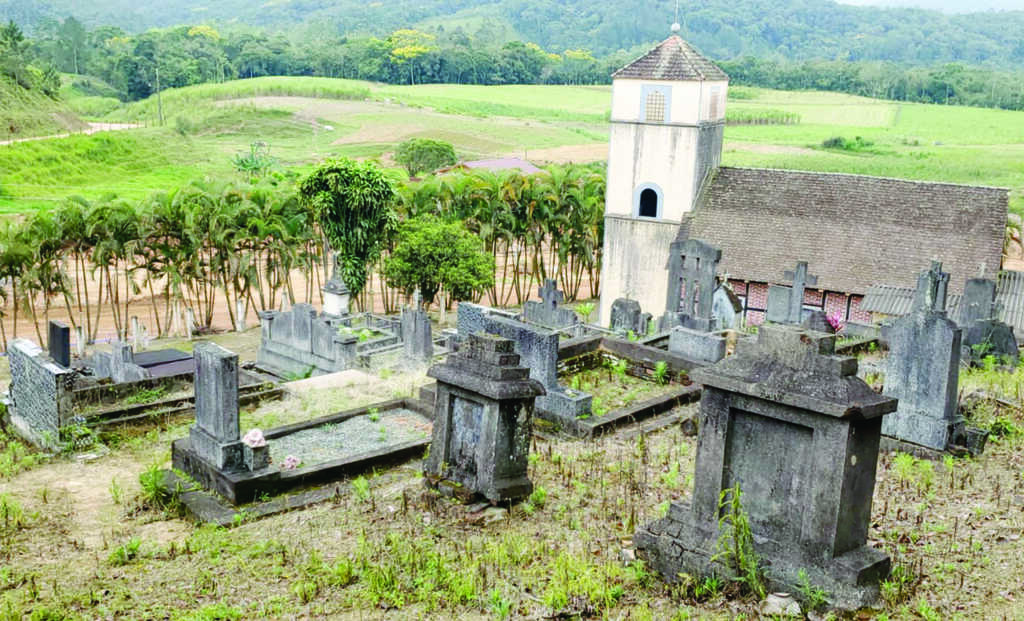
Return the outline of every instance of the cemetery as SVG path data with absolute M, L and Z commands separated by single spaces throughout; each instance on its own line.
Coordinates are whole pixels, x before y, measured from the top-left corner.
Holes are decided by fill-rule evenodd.
M 1024 492 L 1024 406 L 1012 270 L 988 279 L 989 243 L 967 258 L 959 246 L 937 259 L 911 249 L 896 269 L 881 259 L 864 269 L 877 279 L 868 287 L 846 273 L 857 268 L 822 259 L 818 239 L 784 237 L 821 179 L 778 178 L 771 200 L 792 208 L 761 227 L 721 231 L 706 215 L 764 198 L 756 170 L 719 170 L 727 75 L 676 35 L 616 74 L 602 260 L 598 298 L 549 265 L 559 253 L 542 246 L 530 258 L 544 267 L 527 277 L 517 262 L 476 240 L 474 231 L 398 260 L 394 190 L 372 162 L 329 161 L 298 183 L 318 226 L 310 241 L 335 267 L 329 279 L 307 278 L 306 301 L 256 309 L 260 325 L 245 327 L 247 303 L 237 292 L 233 332 L 211 329 L 184 342 L 88 344 L 58 320 L 48 326 L 46 347 L 25 337 L 7 340 L 7 381 L 0 455 L 0 618 L 126 618 L 863 619 L 1016 618 L 1020 609 Z M 980 213 L 999 203 L 1001 190 L 927 185 L 918 195 L 975 196 Z M 505 304 L 484 274 L 526 283 L 523 304 Z M 641 151 L 678 141 L 681 160 L 664 169 Z M 634 166 L 651 179 L 634 188 L 613 172 Z M 970 233 L 975 241 L 989 239 L 989 218 Z M 877 181 L 841 179 L 835 185 L 865 189 Z M 858 198 L 897 208 L 885 192 Z M 851 257 L 871 254 L 845 237 Z

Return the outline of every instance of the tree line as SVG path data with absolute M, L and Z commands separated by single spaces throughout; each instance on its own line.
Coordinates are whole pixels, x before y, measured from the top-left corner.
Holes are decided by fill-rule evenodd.
M 273 308 L 284 291 L 293 301 L 319 302 L 320 289 L 330 273 L 324 250 L 325 231 L 318 221 L 316 207 L 300 194 L 301 185 L 278 174 L 251 181 L 201 180 L 135 202 L 111 196 L 94 199 L 71 197 L 55 208 L 35 213 L 20 221 L 6 220 L 0 228 L 0 336 L 4 342 L 18 335 L 18 320 L 29 319 L 40 342 L 47 319 L 57 310 L 92 341 L 99 335 L 101 315 L 110 319 L 117 334 L 126 335 L 139 302 L 148 305 L 153 336 L 169 335 L 172 325 L 182 325 L 185 309 L 191 309 L 199 329 L 212 327 L 216 308 L 226 308 L 233 325 L 237 306 L 249 311 Z M 385 241 L 381 256 L 366 259 L 367 286 L 356 299 L 357 306 L 370 309 L 376 297 L 386 312 L 394 312 L 414 284 L 428 282 L 413 264 L 419 253 L 399 253 L 386 275 L 383 267 L 401 239 L 422 243 L 423 236 L 440 234 L 430 218 L 464 228 L 481 242 L 481 250 L 494 261 L 471 260 L 477 276 L 472 281 L 448 279 L 451 297 L 486 297 L 491 304 L 521 304 L 544 278 L 557 278 L 569 298 L 598 295 L 604 204 L 604 176 L 592 168 L 571 166 L 529 176 L 516 172 L 457 172 L 402 184 L 389 178 L 400 223 Z M 494 278 L 479 277 L 480 265 L 490 265 Z
M 397 30 L 384 38 L 324 36 L 293 41 L 283 34 L 270 35 L 264 32 L 234 28 L 223 33 L 209 26 L 183 26 L 131 35 L 109 25 L 90 30 L 72 17 L 45 22 L 36 29 L 36 37 L 28 40 L 12 22 L 0 34 L 0 44 L 18 49 L 18 54 L 4 56 L 5 67 L 18 57 L 17 67 L 36 67 L 16 71 L 23 81 L 44 85 L 53 94 L 58 84 L 56 71 L 97 77 L 111 88 L 99 87 L 90 79 L 75 82 L 87 94 L 115 96 L 123 100 L 142 99 L 161 89 L 240 78 L 280 75 L 338 77 L 402 84 L 437 83 L 491 84 L 608 84 L 611 74 L 643 51 L 642 47 L 597 57 L 585 49 L 568 49 L 552 54 L 535 44 L 515 40 L 499 46 L 456 29 L 438 34 L 409 29 Z M 1024 72 L 954 63 L 925 66 L 866 60 L 824 60 L 788 61 L 773 57 L 746 56 L 719 62 L 734 84 L 788 90 L 829 90 L 892 100 L 1024 109 Z

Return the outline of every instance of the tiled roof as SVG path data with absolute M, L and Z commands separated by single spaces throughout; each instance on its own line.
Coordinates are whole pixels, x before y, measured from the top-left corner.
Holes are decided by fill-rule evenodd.
M 808 261 L 810 273 L 818 276 L 818 288 L 852 294 L 865 294 L 871 285 L 882 283 L 901 288 L 915 288 L 918 274 L 936 258 L 951 275 L 949 294 L 961 293 L 966 278 L 976 276 L 982 262 L 995 272 L 1000 264 L 1008 207 L 1007 189 L 902 180 L 846 174 L 722 167 L 713 172 L 694 209 L 680 227 L 680 237 L 690 236 L 720 247 L 724 254 L 718 270 L 735 279 L 782 284 L 783 272 L 801 261 Z
M 728 76 L 711 61 L 700 54 L 688 43 L 677 35 L 672 35 L 646 54 L 613 74 L 612 78 L 626 78 L 683 81 L 688 80 L 700 80 L 711 81 L 728 80 Z

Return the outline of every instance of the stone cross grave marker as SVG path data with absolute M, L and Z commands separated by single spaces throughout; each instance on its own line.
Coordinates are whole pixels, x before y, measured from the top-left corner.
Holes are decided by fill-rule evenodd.
M 578 323 L 579 319 L 575 312 L 562 306 L 564 299 L 564 293 L 558 289 L 556 281 L 552 279 L 546 279 L 544 284 L 538 291 L 541 301 L 527 301 L 523 308 L 523 315 L 526 320 L 552 329 L 558 329 L 572 326 Z
M 898 319 L 890 326 L 883 327 L 883 334 L 890 347 L 886 370 L 884 394 L 899 399 L 898 410 L 885 419 L 882 429 L 884 435 L 936 450 L 945 450 L 953 439 L 958 427 L 957 396 L 962 330 L 946 316 L 945 307 L 949 274 L 941 272 L 941 263 L 933 261 L 930 269 L 920 273 L 911 314 Z
M 62 322 L 54 320 L 50 320 L 48 326 L 48 351 L 51 358 L 59 365 L 64 368 L 69 368 L 71 363 L 70 327 Z
M 680 325 L 689 329 L 707 332 L 716 329 L 713 310 L 716 271 L 722 255 L 721 250 L 700 240 L 688 239 L 681 242 L 673 242 L 671 250 L 669 265 L 670 280 L 666 309 L 666 313 L 679 313 Z
M 792 271 L 788 270 L 784 273 L 784 278 L 794 283 L 789 287 L 772 285 L 769 290 L 766 318 L 769 322 L 796 325 L 800 325 L 803 321 L 803 303 L 806 286 L 817 286 L 817 276 L 808 274 L 808 266 L 807 262 L 802 261 L 797 263 L 796 269 Z
M 212 342 L 199 342 L 194 349 L 196 367 L 194 383 L 196 422 L 190 429 L 190 441 L 192 449 L 201 459 L 220 470 L 236 469 L 242 465 L 242 446 L 240 440 L 238 398 L 239 368 L 238 355 Z

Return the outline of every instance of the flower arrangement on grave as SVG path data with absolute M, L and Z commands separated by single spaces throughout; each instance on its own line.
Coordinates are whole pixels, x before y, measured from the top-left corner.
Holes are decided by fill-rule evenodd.
M 833 313 L 826 316 L 826 320 L 836 333 L 837 332 L 841 331 L 844 326 L 844 321 L 843 323 L 841 312 L 837 310 Z
M 251 448 L 257 448 L 267 446 L 267 442 L 261 430 L 257 428 L 253 428 L 246 433 L 242 440 L 244 444 Z
M 297 468 L 301 464 L 301 460 L 293 455 L 288 455 L 284 460 L 282 464 L 282 468 L 286 470 L 291 470 Z

